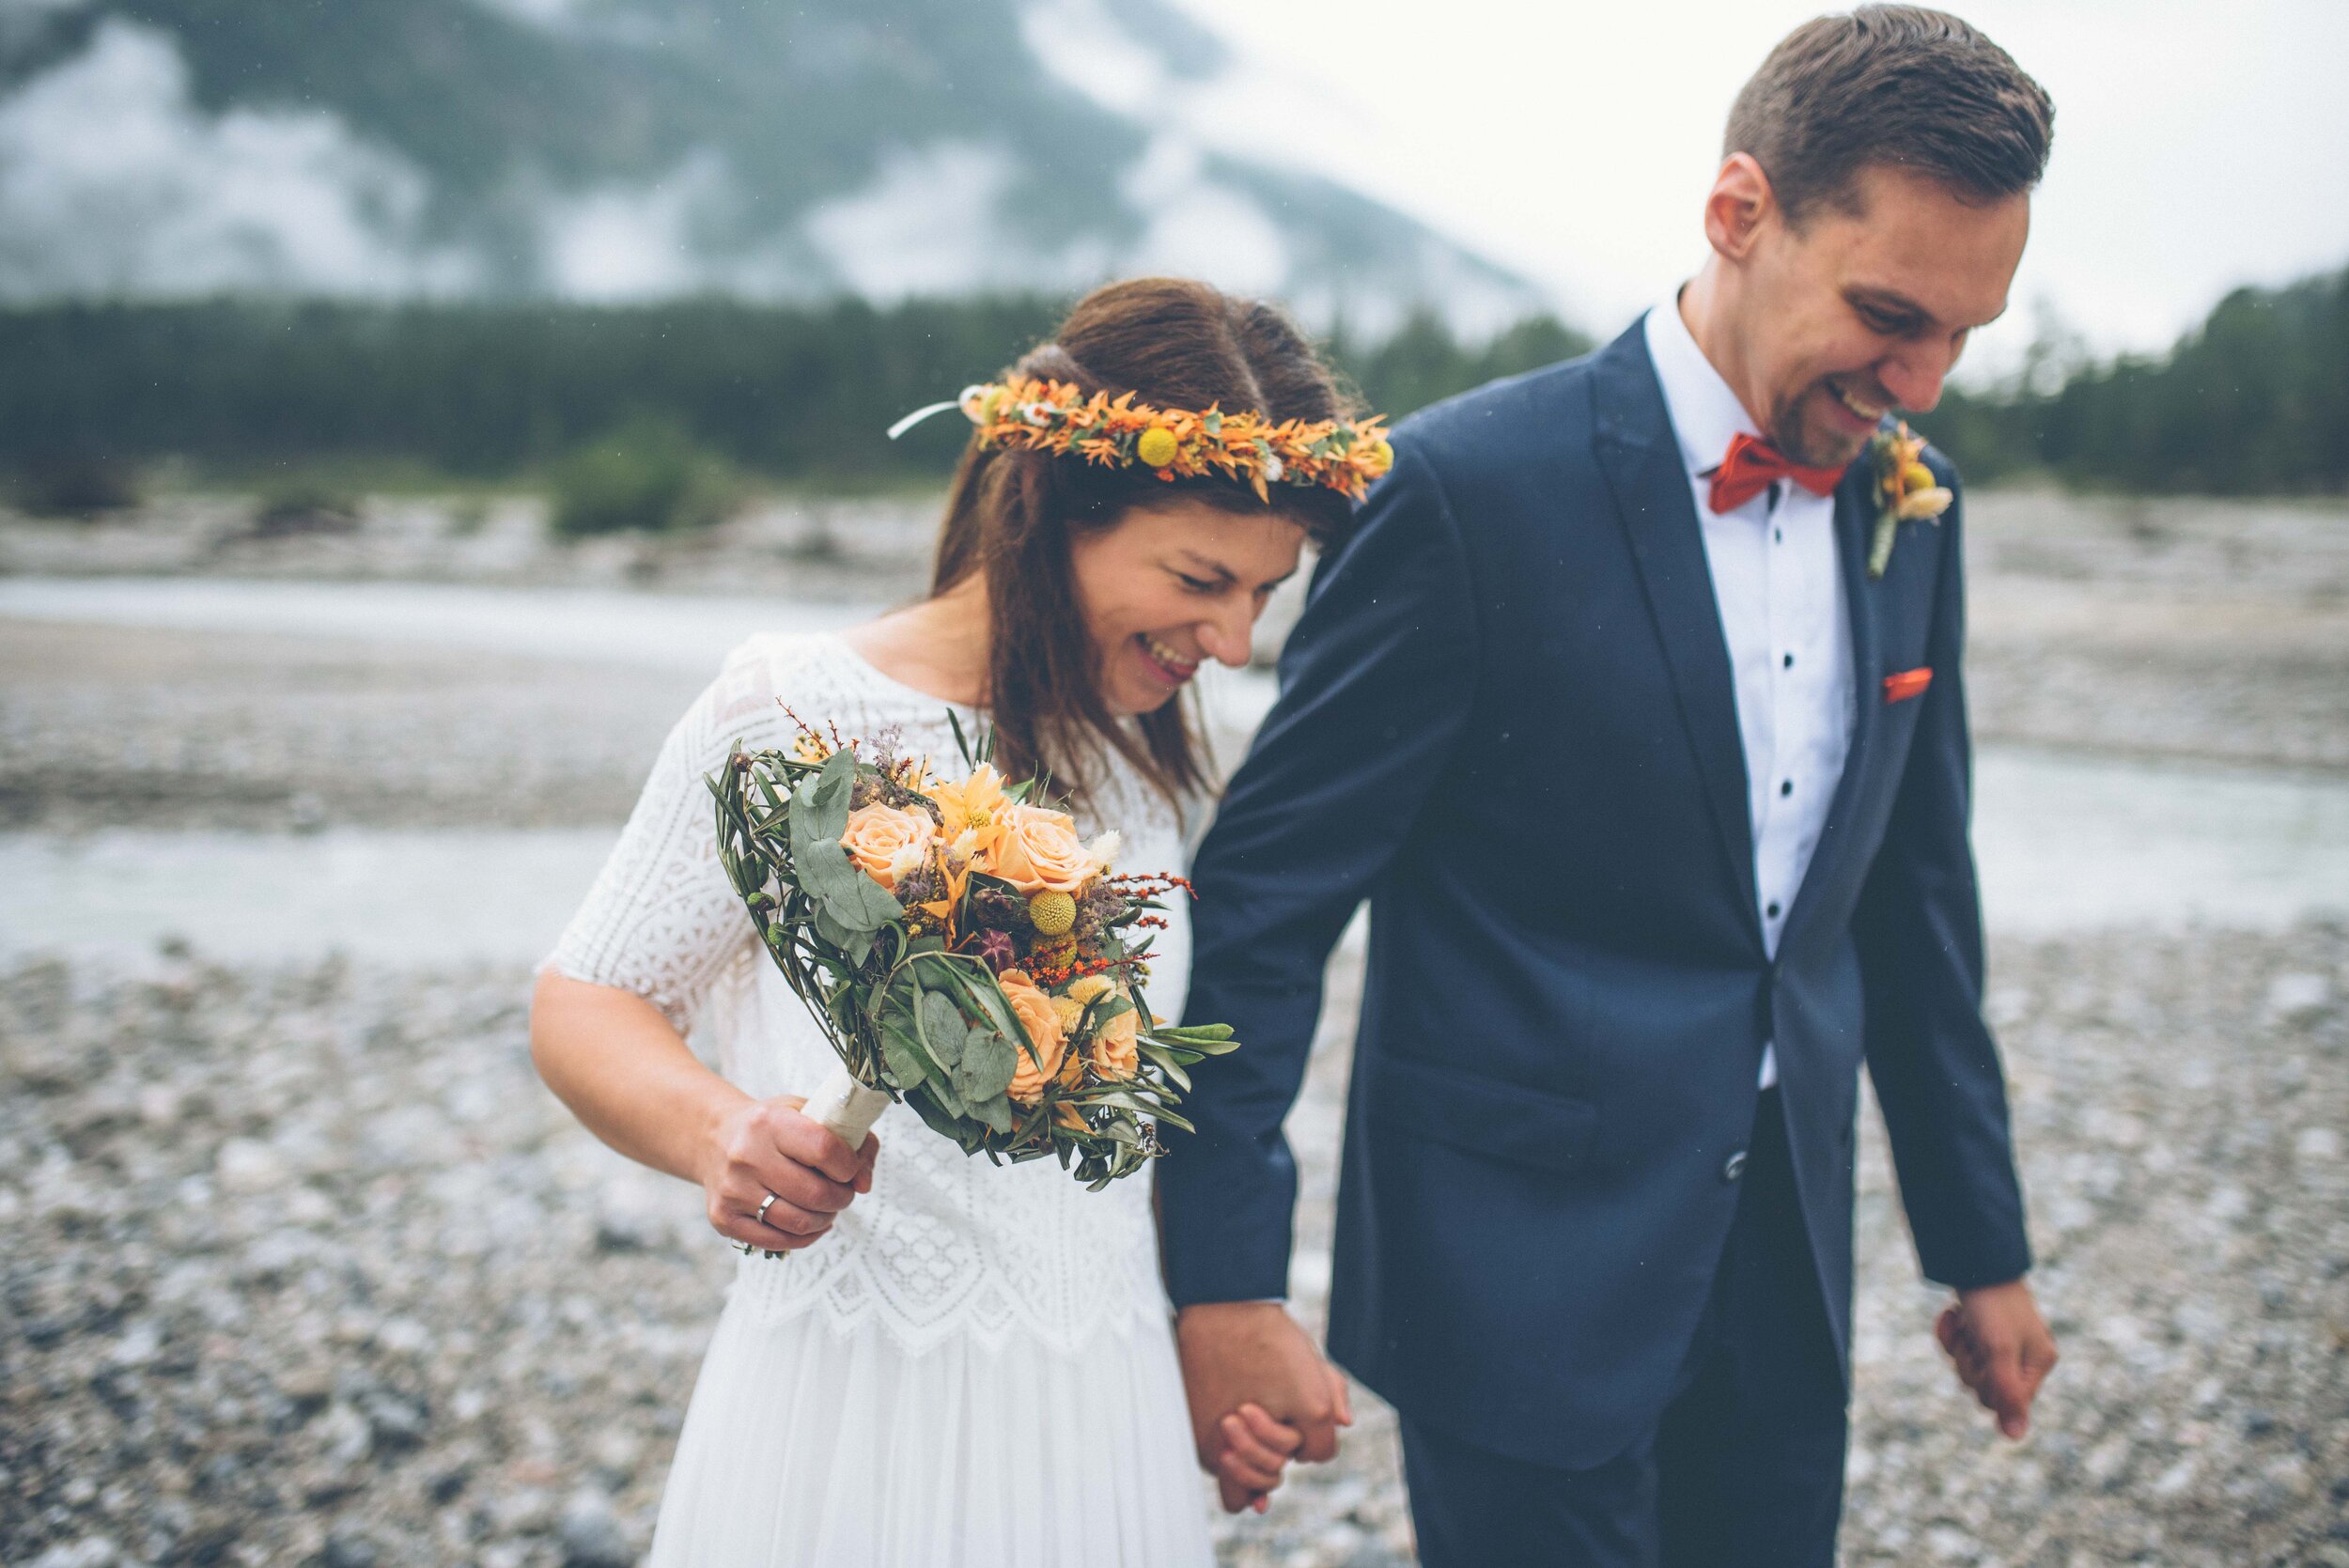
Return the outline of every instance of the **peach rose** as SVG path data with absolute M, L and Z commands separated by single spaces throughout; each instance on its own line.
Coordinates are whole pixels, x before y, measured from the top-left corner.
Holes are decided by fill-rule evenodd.
M 1065 813 L 1025 805 L 1005 807 L 1004 835 L 996 856 L 995 872 L 1026 895 L 1046 892 L 1078 893 L 1097 874 L 1097 864 L 1077 835 L 1072 819 Z
M 1022 1104 L 1034 1105 L 1040 1099 L 1050 1079 L 1061 1068 L 1064 1053 L 1064 1034 L 1052 1000 L 1035 986 L 1023 970 L 1007 970 L 996 978 L 1004 997 L 1036 1049 L 1035 1059 L 1023 1048 L 1017 1048 L 1016 1070 L 1008 1090 L 1011 1098 Z
M 850 813 L 841 843 L 855 864 L 885 888 L 894 890 L 899 881 L 919 868 L 927 855 L 936 826 L 925 812 L 875 803 Z
M 1130 1007 L 1097 1026 L 1092 1051 L 1092 1065 L 1106 1079 L 1130 1079 L 1137 1076 L 1139 1068 L 1138 1037 L 1140 1019 L 1139 1009 Z M 1119 995 L 1130 1002 L 1130 998 L 1121 991 Z

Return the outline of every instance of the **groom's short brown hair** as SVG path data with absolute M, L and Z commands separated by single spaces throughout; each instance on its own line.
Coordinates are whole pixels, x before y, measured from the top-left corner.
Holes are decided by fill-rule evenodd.
M 1777 46 L 1738 95 L 1729 116 L 1723 157 L 1744 151 L 1759 162 L 1788 221 L 1797 224 L 1824 202 L 1853 208 L 1860 170 L 1879 163 L 1927 175 L 1963 199 L 1986 203 L 2030 191 L 2045 172 L 2054 111 L 2048 95 L 2003 49 L 1960 18 L 1917 6 L 1866 5 L 1847 14 L 1824 16 L 1797 28 Z

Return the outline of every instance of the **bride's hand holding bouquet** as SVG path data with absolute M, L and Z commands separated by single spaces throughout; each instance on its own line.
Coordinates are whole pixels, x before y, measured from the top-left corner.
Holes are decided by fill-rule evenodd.
M 708 1157 L 700 1175 L 709 1223 L 746 1251 L 755 1249 L 773 1253 L 800 1250 L 819 1240 L 856 1195 L 870 1191 L 879 1141 L 872 1136 L 853 1149 L 837 1133 L 804 1114 L 802 1096 L 789 1095 L 762 1100 L 745 1097 L 721 1117 L 708 1141 Z

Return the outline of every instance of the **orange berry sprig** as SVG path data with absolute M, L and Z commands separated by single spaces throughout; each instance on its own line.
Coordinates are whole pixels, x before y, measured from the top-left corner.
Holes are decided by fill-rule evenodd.
M 1050 990 L 1061 988 L 1087 976 L 1135 968 L 1143 961 L 1135 955 L 1113 959 L 1103 957 L 1074 961 L 1066 965 L 1032 964 L 1031 976 L 1042 989 Z
M 1195 899 L 1195 891 L 1190 879 L 1177 876 L 1156 874 L 1119 874 L 1104 878 L 1104 884 L 1138 899 L 1155 898 L 1178 888 Z

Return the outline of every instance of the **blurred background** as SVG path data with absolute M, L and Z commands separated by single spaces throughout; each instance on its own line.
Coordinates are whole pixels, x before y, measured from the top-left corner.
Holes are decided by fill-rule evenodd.
M 1571 6 L 1383 0 L 879 0 L 848 8 L 634 0 L 0 0 L 0 1560 L 11 1563 L 627 1564 L 638 1556 L 729 1263 L 690 1192 L 603 1152 L 534 1082 L 523 1039 L 527 974 L 593 877 L 668 725 L 743 634 L 842 625 L 919 592 L 958 420 L 886 442 L 889 422 L 1007 364 L 1093 282 L 1170 271 L 1285 300 L 1377 408 L 1394 413 L 1610 339 L 1702 259 L 1698 211 L 1731 96 L 1807 5 Z M 2011 304 L 1922 427 L 1967 472 L 1978 847 L 2042 1293 L 2065 1351 L 2030 1441 L 2000 1445 L 1941 1369 L 1879 1139 L 1864 1147 L 1849 1563 L 2349 1563 L 2349 207 L 2337 193 L 2349 148 L 2349 12 L 2323 1 L 1989 0 L 1965 8 L 2056 97 L 2057 149 Z M 1219 1535 L 1225 1562 L 1305 1568 L 1411 1560 L 1388 1418 L 1372 1399 L 1346 1454 Z M 1360 949 L 1347 942 L 1294 1132 L 1308 1172 L 1294 1296 L 1318 1315 Z M 1205 692 L 1227 764 L 1268 703 L 1287 601 L 1262 627 L 1259 663 Z

